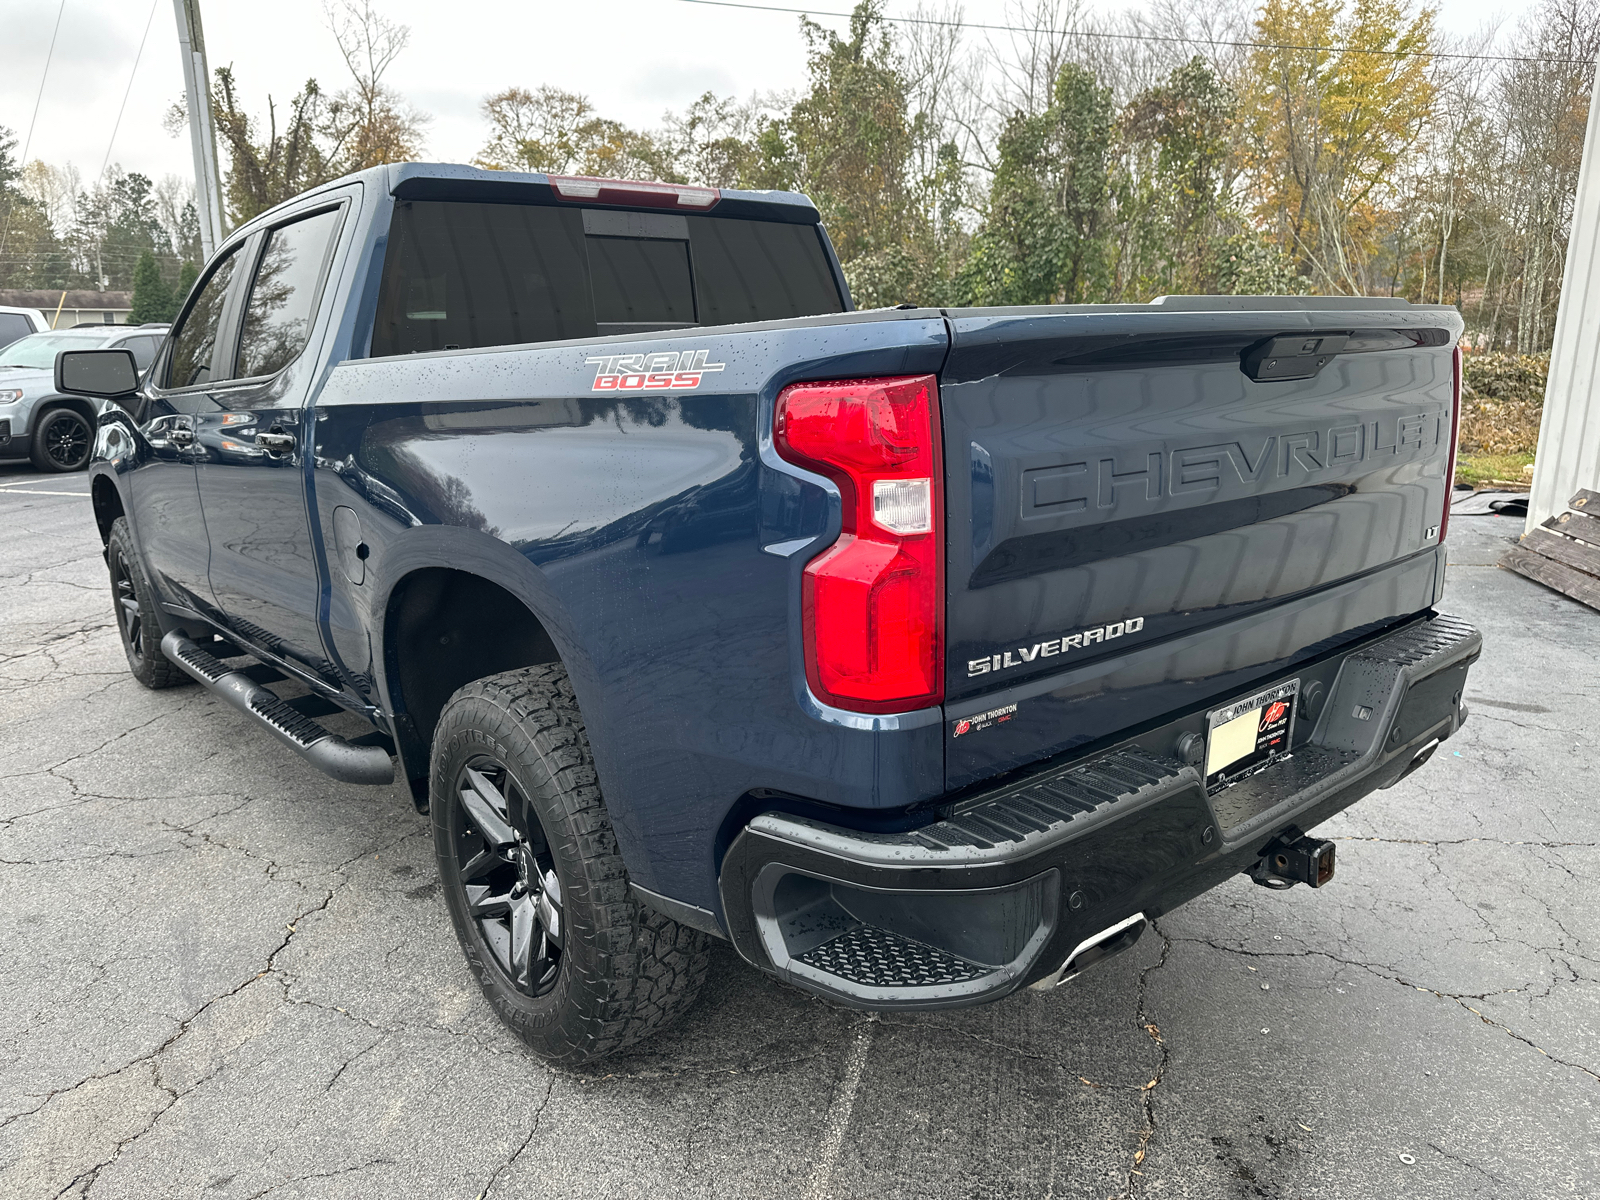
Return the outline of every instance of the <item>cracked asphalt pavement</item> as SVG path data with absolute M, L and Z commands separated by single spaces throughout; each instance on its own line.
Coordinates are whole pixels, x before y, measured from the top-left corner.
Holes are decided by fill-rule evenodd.
M 0 467 L 0 749 L 0 1194 L 8 1198 L 637 1196 L 966 1197 L 1540 1197 L 1600 1194 L 1600 812 L 1593 799 L 1600 703 L 1600 614 L 1494 566 L 1518 527 L 1503 518 L 1456 518 L 1447 608 L 1479 624 L 1487 645 L 1469 684 L 1470 723 L 1420 773 L 1321 828 L 1339 841 L 1339 876 L 1329 888 L 1272 893 L 1239 878 L 1162 919 L 1133 951 L 1055 991 L 952 1012 L 871 1017 L 838 1009 L 764 979 L 719 943 L 702 1001 L 689 1018 L 636 1051 L 583 1070 L 550 1070 L 498 1026 L 462 965 L 438 891 L 426 824 L 400 789 L 344 786 L 319 775 L 195 686 L 149 693 L 126 674 L 84 480 Z

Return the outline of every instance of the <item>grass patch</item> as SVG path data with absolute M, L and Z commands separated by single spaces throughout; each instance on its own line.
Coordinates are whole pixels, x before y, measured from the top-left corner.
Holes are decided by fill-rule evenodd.
M 1496 454 L 1463 454 L 1458 457 L 1456 468 L 1456 483 L 1470 484 L 1476 487 L 1508 484 L 1519 487 L 1527 487 L 1531 482 L 1531 475 L 1525 473 L 1524 468 L 1534 462 L 1534 455 L 1530 453 Z

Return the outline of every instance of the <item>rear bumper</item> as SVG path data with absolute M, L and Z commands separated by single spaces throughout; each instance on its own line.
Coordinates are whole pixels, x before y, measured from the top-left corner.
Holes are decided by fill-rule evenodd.
M 1141 912 L 1152 919 L 1253 865 L 1273 836 L 1293 825 L 1308 830 L 1375 789 L 1391 786 L 1462 725 L 1466 671 L 1482 649 L 1478 631 L 1452 616 L 1431 616 L 1331 660 L 1321 668 L 1331 683 L 1309 737 L 1296 739 L 1294 755 L 1209 799 L 1198 767 L 1179 760 L 1174 746 L 1195 719 L 1176 721 L 1102 753 L 1040 771 L 987 792 L 964 797 L 924 827 L 902 833 L 870 834 L 773 812 L 755 817 L 731 844 L 719 882 L 729 935 L 743 958 L 788 982 L 846 1004 L 871 1009 L 948 1007 L 991 1000 L 1056 973 L 1074 947 Z

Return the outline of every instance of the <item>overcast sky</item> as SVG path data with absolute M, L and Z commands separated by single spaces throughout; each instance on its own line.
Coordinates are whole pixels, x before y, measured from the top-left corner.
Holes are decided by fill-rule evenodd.
M 744 97 L 755 91 L 796 88 L 804 83 L 804 53 L 796 15 L 699 6 L 675 0 L 580 0 L 567 2 L 495 0 L 384 0 L 382 10 L 411 29 L 412 42 L 387 79 L 418 107 L 434 115 L 426 136 L 429 159 L 466 162 L 486 140 L 479 106 L 485 95 L 508 86 L 549 83 L 589 95 L 603 115 L 637 126 L 655 126 L 667 108 L 681 108 L 707 90 Z M 184 94 L 172 0 L 74 0 L 66 0 L 42 98 L 39 90 L 60 0 L 0 0 L 0 124 L 25 141 L 37 98 L 41 98 L 27 156 L 62 165 L 71 161 L 91 180 L 106 160 L 153 177 L 193 172 L 187 136 L 172 139 L 161 128 L 162 113 Z M 309 76 L 333 91 L 347 80 L 319 0 L 201 0 L 210 66 L 232 65 L 251 111 L 264 111 L 267 93 L 282 107 Z M 1518 6 L 1489 0 L 1441 0 L 1441 26 L 1466 35 Z M 1004 22 L 1010 0 L 965 0 L 968 21 Z M 910 13 L 916 0 L 890 0 L 889 13 Z M 1102 11 L 1138 6 L 1130 0 L 1099 0 Z M 830 0 L 818 10 L 846 12 L 850 0 Z M 803 0 L 753 0 L 799 8 Z M 126 107 L 112 144 L 113 127 L 126 92 Z M 844 21 L 818 17 L 825 24 L 842 29 Z

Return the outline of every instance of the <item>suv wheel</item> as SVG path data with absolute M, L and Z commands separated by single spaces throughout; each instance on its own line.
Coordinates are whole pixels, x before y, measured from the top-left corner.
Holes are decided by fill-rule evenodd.
M 31 460 L 38 470 L 52 472 L 68 472 L 82 470 L 88 463 L 94 440 L 94 431 L 88 419 L 75 409 L 66 407 L 46 409 L 39 417 L 32 441 Z
M 154 614 L 155 602 L 146 579 L 125 517 L 114 520 L 107 546 L 106 556 L 118 629 L 131 672 L 140 683 L 151 689 L 160 689 L 188 682 L 188 676 L 166 658 L 160 649 L 161 631 Z
M 691 1005 L 704 981 L 709 959 L 707 937 L 641 905 L 634 899 L 600 791 L 577 701 L 564 668 L 552 663 L 500 674 L 466 685 L 450 699 L 440 717 L 433 745 L 430 793 L 436 856 L 452 921 L 472 972 L 497 1014 L 537 1055 L 569 1065 L 601 1057 L 649 1036 Z

